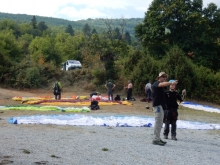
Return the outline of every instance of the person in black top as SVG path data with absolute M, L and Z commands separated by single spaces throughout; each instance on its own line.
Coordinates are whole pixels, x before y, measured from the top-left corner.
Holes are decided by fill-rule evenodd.
M 111 81 L 110 79 L 106 85 L 105 83 L 105 87 L 106 87 L 108 91 L 107 90 L 108 98 L 109 102 L 110 100 L 113 101 L 113 89 L 114 89 L 116 85 L 115 84 L 111 82 Z
M 56 101 L 57 100 L 60 100 L 61 98 L 62 86 L 60 82 L 58 81 L 56 81 L 53 88 L 53 92 L 55 96 Z
M 177 140 L 176 135 L 176 122 L 178 118 L 178 112 L 177 110 L 179 105 L 178 105 L 177 101 L 181 102 L 183 101 L 183 97 L 181 97 L 179 93 L 176 90 L 176 84 L 171 84 L 169 90 L 165 91 L 166 105 L 167 106 L 164 115 L 164 121 L 165 125 L 164 130 L 164 138 L 167 139 L 168 139 L 168 135 L 170 130 L 169 127 L 171 123 L 171 139 L 173 140 Z M 172 82 L 175 80 L 171 80 L 168 82 Z M 185 91 L 185 88 L 182 93 L 182 95 Z M 184 96 L 183 94 L 182 96 Z
M 155 116 L 154 134 L 153 144 L 156 145 L 160 145 L 162 146 L 166 144 L 166 142 L 162 141 L 160 137 L 161 130 L 163 123 L 164 113 L 166 101 L 164 93 L 164 87 L 166 87 L 172 84 L 176 84 L 179 82 L 176 80 L 173 82 L 166 82 L 166 80 L 168 76 L 165 72 L 160 72 L 158 78 L 157 76 L 157 81 L 153 83 L 152 87 L 153 97 L 153 109 Z

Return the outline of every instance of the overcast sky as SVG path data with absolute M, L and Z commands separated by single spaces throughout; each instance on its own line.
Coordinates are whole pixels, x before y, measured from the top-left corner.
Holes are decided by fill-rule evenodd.
M 44 16 L 57 18 L 61 18 L 73 21 L 90 18 L 123 18 L 121 17 L 128 18 L 144 18 L 144 14 L 147 10 L 150 4 L 154 0 L 1 0 L 0 7 L 0 12 L 7 13 L 20 14 L 24 14 L 40 16 Z M 203 6 L 207 8 L 207 4 L 212 2 L 216 4 L 220 9 L 220 0 L 203 0 Z

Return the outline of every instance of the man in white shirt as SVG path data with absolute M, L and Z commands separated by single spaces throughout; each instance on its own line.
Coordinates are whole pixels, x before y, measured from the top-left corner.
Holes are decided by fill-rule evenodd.
M 147 96 L 147 98 L 148 104 L 151 100 L 151 94 L 152 90 L 151 85 L 151 80 L 146 84 L 145 88 L 145 92 Z

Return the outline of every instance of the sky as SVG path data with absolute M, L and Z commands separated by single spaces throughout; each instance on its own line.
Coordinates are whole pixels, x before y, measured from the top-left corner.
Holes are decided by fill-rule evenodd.
M 144 18 L 146 12 L 149 6 L 153 0 L 1 0 L 0 12 L 6 13 L 19 14 L 23 14 L 39 16 L 44 16 L 49 17 L 60 18 L 72 21 L 74 21 L 91 18 L 106 18 L 110 19 L 121 18 Z M 203 7 L 207 7 L 207 3 L 208 4 L 212 2 L 216 4 L 220 9 L 220 0 L 203 0 Z

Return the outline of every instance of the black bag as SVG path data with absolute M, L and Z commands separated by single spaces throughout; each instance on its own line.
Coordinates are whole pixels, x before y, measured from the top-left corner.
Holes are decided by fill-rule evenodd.
M 98 106 L 98 101 L 94 100 L 92 101 L 91 102 L 91 106 L 90 104 L 91 110 L 96 110 L 100 109 L 99 104 Z
M 136 100 L 133 96 L 132 98 L 131 96 L 130 101 L 136 101 Z
M 117 94 L 114 100 L 116 101 L 120 101 L 121 99 L 119 94 Z

